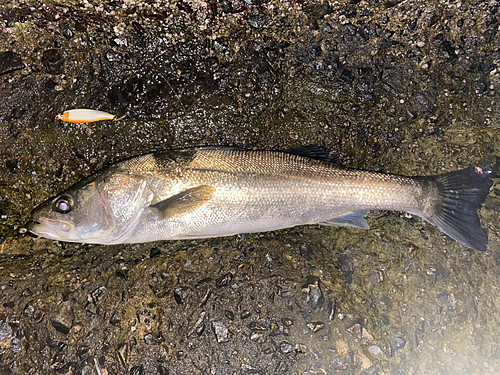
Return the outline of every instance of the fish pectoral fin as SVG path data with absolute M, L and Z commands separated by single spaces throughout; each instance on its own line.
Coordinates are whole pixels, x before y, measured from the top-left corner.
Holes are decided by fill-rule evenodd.
M 216 191 L 215 187 L 207 185 L 202 185 L 194 188 L 188 189 L 155 204 L 149 207 L 150 209 L 157 218 L 159 220 L 163 220 L 175 216 L 191 212 L 205 204 L 212 199 L 214 192 Z
M 363 229 L 369 229 L 369 225 L 364 218 L 368 213 L 370 211 L 359 211 L 357 212 L 352 212 L 342 216 L 336 218 L 330 219 L 324 222 L 319 223 L 320 225 L 324 225 L 344 227 L 353 227 Z

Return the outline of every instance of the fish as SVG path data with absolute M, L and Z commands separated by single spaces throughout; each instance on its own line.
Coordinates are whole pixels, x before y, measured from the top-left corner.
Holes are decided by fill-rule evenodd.
M 404 211 L 422 218 L 465 246 L 478 251 L 487 251 L 488 236 L 481 226 L 477 211 L 487 196 L 495 178 L 490 167 L 476 166 L 435 176 L 411 177 L 345 168 L 333 163 L 328 150 L 318 146 L 305 146 L 289 152 L 244 150 L 235 148 L 208 147 L 167 151 L 136 156 L 111 165 L 93 174 L 35 208 L 27 228 L 32 234 L 53 240 L 107 245 L 229 236 L 244 233 L 266 232 L 302 225 L 314 224 L 369 229 L 365 216 L 372 210 Z
M 57 116 L 57 118 L 63 121 L 73 123 L 87 123 L 106 120 L 118 121 L 117 116 L 106 112 L 90 109 L 73 109 L 64 112 L 63 114 Z

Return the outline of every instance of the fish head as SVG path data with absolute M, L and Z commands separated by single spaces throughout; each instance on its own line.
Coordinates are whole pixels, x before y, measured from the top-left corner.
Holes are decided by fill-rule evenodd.
M 33 221 L 28 223 L 27 228 L 32 233 L 49 239 L 72 242 L 105 244 L 122 243 L 135 227 L 147 200 L 145 194 L 146 181 L 142 178 L 125 174 L 118 174 L 86 179 L 40 205 L 33 210 L 31 214 Z

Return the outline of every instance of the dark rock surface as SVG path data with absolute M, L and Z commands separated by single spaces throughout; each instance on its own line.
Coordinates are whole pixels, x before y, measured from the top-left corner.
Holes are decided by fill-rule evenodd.
M 134 155 L 164 149 L 208 145 L 231 145 L 257 149 L 287 149 L 314 143 L 332 150 L 331 159 L 344 166 L 411 175 L 430 175 L 465 167 L 500 154 L 500 59 L 499 6 L 496 2 L 366 1 L 173 1 L 21 0 L 0 3 L 0 325 L 0 374 L 343 374 L 498 373 L 499 361 L 500 190 L 496 182 L 480 214 L 490 238 L 489 251 L 479 254 L 465 248 L 420 219 L 396 213 L 372 213 L 368 218 L 371 229 L 308 227 L 225 238 L 122 246 L 97 246 L 62 243 L 34 238 L 22 231 L 32 207 L 109 163 Z M 126 117 L 122 120 L 81 125 L 60 122 L 55 116 L 70 108 L 95 108 Z

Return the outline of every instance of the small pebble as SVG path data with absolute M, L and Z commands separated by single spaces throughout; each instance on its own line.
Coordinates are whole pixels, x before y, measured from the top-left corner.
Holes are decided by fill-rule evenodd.
M 405 339 L 401 337 L 397 337 L 394 342 L 394 349 L 397 350 L 404 348 L 406 344 L 406 340 Z
M 232 280 L 233 276 L 232 274 L 228 272 L 216 280 L 216 285 L 218 288 L 223 287 L 229 285 Z
M 11 326 L 6 322 L 4 322 L 0 321 L 0 341 L 1 341 L 12 336 L 13 332 Z
M 151 345 L 153 341 L 153 336 L 152 334 L 148 334 L 144 336 L 144 341 L 147 345 Z
M 109 319 L 110 324 L 114 325 L 120 323 L 121 321 L 121 317 L 117 314 L 113 314 L 110 319 L 110 321 Z
M 179 287 L 174 290 L 174 298 L 176 302 L 180 305 L 184 303 L 188 295 L 188 292 L 187 288 L 183 287 Z
M 359 323 L 354 323 L 345 329 L 347 331 L 357 338 L 360 339 L 362 338 L 363 328 L 361 324 Z
M 323 293 L 320 286 L 320 279 L 316 276 L 309 276 L 306 281 L 302 288 L 302 293 L 307 293 L 306 298 L 309 307 L 313 309 L 319 309 L 323 307 L 324 300 Z
M 245 311 L 242 311 L 241 316 L 240 314 L 241 319 L 246 319 L 250 317 L 251 316 L 251 312 L 247 310 L 243 310 Z
M 160 255 L 161 255 L 161 249 L 156 247 L 153 247 L 150 251 L 150 259 L 154 258 Z
M 377 346 L 374 345 L 369 347 L 369 351 L 372 355 L 377 356 L 379 356 L 382 352 L 381 348 Z
M 307 326 L 312 332 L 316 332 L 323 329 L 324 327 L 324 323 L 322 322 L 311 322 L 307 324 Z
M 280 349 L 282 353 L 287 354 L 292 352 L 294 348 L 293 349 L 293 345 L 287 342 L 282 342 L 280 345 Z
M 231 334 L 226 326 L 223 322 L 213 322 L 212 325 L 218 344 L 219 343 L 229 342 L 231 338 Z

